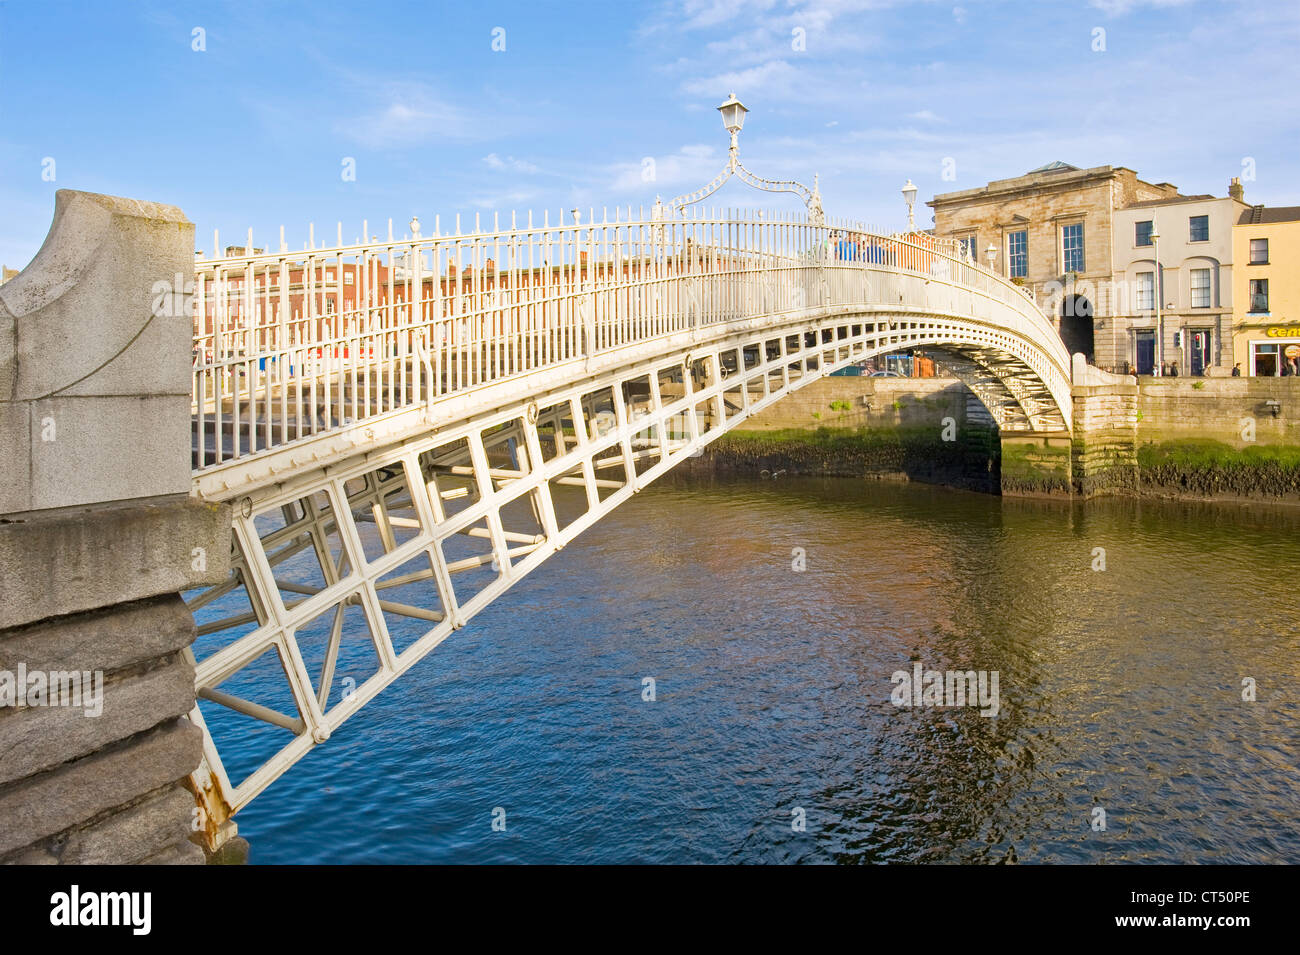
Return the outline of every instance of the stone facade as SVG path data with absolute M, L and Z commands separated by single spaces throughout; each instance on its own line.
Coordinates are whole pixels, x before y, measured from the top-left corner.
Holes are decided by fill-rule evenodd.
M 1114 211 L 1136 202 L 1176 196 L 1177 188 L 1168 183 L 1152 184 L 1139 179 L 1132 169 L 1108 166 L 1081 169 L 1058 162 L 1022 176 L 990 182 L 983 187 L 938 195 L 928 203 L 934 210 L 936 235 L 971 240 L 983 256 L 990 243 L 996 250 L 995 269 L 1025 284 L 1073 351 L 1081 351 L 1095 364 L 1110 366 L 1116 359 L 1093 333 L 1092 322 L 1107 316 L 1095 290 L 1108 284 L 1112 277 L 1112 235 Z M 1066 255 L 1066 228 L 1082 225 L 1082 269 Z M 1025 241 L 1023 268 L 1013 258 L 1017 236 L 1023 232 Z
M 1137 448 L 1138 404 L 1139 387 L 1134 377 L 1113 375 L 1085 365 L 1077 355 L 1074 360 L 1072 397 L 1073 430 L 1071 444 L 1071 463 L 1073 491 L 1085 498 L 1105 494 L 1134 491 L 1138 485 Z
M 945 417 L 952 417 L 960 428 L 969 424 L 991 430 L 994 426 L 991 416 L 964 384 L 954 378 L 901 378 L 835 375 L 813 381 L 746 421 L 743 429 L 747 431 L 765 431 L 795 428 L 929 428 L 939 433 Z
M 190 361 L 192 330 L 184 290 L 192 283 L 193 227 L 175 207 L 60 190 L 51 234 L 30 266 L 0 289 L 0 428 L 10 442 L 0 468 L 0 860 L 9 863 L 202 863 L 206 855 L 193 836 L 196 801 L 186 786 L 202 760 L 203 732 L 186 718 L 195 708 L 194 669 L 188 648 L 195 635 L 194 621 L 178 592 L 224 580 L 230 567 L 230 507 L 204 504 L 190 497 Z
M 1238 450 L 1268 447 L 1300 447 L 1300 378 L 1242 377 L 1209 380 L 1167 379 L 1141 379 L 1139 402 L 1138 440 L 1140 444 L 1190 440 L 1219 442 Z
M 1115 358 L 1106 365 L 1127 363 L 1145 375 L 1151 373 L 1156 363 L 1177 363 L 1179 375 L 1227 375 L 1231 368 L 1235 273 L 1233 227 L 1246 204 L 1236 197 L 1180 196 L 1169 199 L 1139 202 L 1114 213 L 1114 280 L 1100 297 L 1107 320 L 1098 319 L 1096 333 L 1100 352 Z M 1157 244 L 1161 269 L 1159 325 L 1163 328 L 1163 351 L 1158 350 L 1155 268 Z M 1157 229 L 1158 241 L 1143 241 L 1151 229 Z M 1204 224 L 1205 232 L 1194 231 Z
M 1094 366 L 1125 374 L 1154 351 L 1156 316 L 1153 302 L 1140 307 L 1138 288 L 1144 273 L 1154 273 L 1154 248 L 1137 244 L 1136 223 L 1152 220 L 1161 236 L 1162 295 L 1164 362 L 1177 361 L 1184 376 L 1195 367 L 1206 375 L 1227 374 L 1240 353 L 1233 359 L 1232 317 L 1245 297 L 1243 272 L 1233 262 L 1242 259 L 1240 235 L 1234 244 L 1234 225 L 1247 209 L 1239 181 L 1230 182 L 1229 197 L 1182 196 L 1172 184 L 1143 182 L 1130 168 L 1106 166 L 1082 169 L 1057 162 L 1016 178 L 993 181 L 982 187 L 937 195 L 929 204 L 934 210 L 936 235 L 968 241 L 984 261 L 988 245 L 995 248 L 994 268 L 1027 285 L 1072 352 L 1082 352 Z M 1082 226 L 1082 269 L 1067 257 L 1067 228 Z M 1210 231 L 1205 239 L 1190 234 L 1189 218 L 1206 215 Z M 1211 275 L 1209 305 L 1191 286 L 1208 270 Z M 1013 256 L 1023 248 L 1024 259 Z

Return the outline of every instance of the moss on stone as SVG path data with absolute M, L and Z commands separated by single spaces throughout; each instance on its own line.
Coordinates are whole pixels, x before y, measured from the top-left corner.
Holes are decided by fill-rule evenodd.
M 785 470 L 793 474 L 864 477 L 904 476 L 912 480 L 988 490 L 997 481 L 997 436 L 982 439 L 963 430 L 957 441 L 943 441 L 940 429 L 932 427 L 856 428 L 846 427 L 820 427 L 813 429 L 785 429 L 769 431 L 733 431 L 719 437 L 706 450 L 700 465 L 726 471 L 752 472 Z
M 1223 442 L 1210 439 L 1183 439 L 1140 445 L 1137 452 L 1141 485 L 1146 488 L 1196 496 L 1292 497 L 1300 496 L 1300 446 L 1256 444 L 1239 449 Z

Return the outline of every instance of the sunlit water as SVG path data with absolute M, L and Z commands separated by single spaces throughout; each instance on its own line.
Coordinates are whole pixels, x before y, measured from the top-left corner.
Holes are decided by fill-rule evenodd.
M 1282 509 L 1102 501 L 1077 504 L 1020 501 L 913 485 L 783 478 L 777 481 L 668 480 L 620 507 L 456 633 L 254 801 L 237 819 L 259 863 L 492 862 L 1294 862 L 1300 860 L 1300 667 L 1300 516 Z M 918 662 L 933 669 L 998 670 L 1001 712 L 992 719 L 971 708 L 900 708 L 891 703 L 891 675 Z M 1257 681 L 1257 701 L 1241 700 L 1245 677 Z M 805 550 L 806 570 L 792 570 L 794 548 Z M 656 700 L 642 700 L 645 677 L 655 680 Z M 496 808 L 505 810 L 505 832 L 491 827 Z M 1105 831 L 1094 831 L 1095 806 L 1105 810 Z

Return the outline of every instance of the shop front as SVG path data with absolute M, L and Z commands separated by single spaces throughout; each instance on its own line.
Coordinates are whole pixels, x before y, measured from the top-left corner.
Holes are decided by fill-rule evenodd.
M 1264 326 L 1243 330 L 1247 348 L 1247 364 L 1245 370 L 1250 376 L 1269 377 L 1285 376 L 1300 373 L 1300 324 L 1280 326 Z

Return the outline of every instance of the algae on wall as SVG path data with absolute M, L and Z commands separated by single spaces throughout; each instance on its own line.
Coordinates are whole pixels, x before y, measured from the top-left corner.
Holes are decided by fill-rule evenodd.
M 784 470 L 792 474 L 882 478 L 893 477 L 981 490 L 997 490 L 999 445 L 996 432 L 977 428 L 958 429 L 952 440 L 944 440 L 942 429 L 930 427 L 886 428 L 843 428 L 821 427 L 814 429 L 791 428 L 765 431 L 736 430 L 720 436 L 691 467 L 754 474 Z
M 1183 438 L 1139 445 L 1137 455 L 1142 489 L 1197 496 L 1227 495 L 1249 497 L 1300 499 L 1300 447 L 1289 445 L 1251 445 L 1238 449 L 1227 443 L 1212 439 Z

